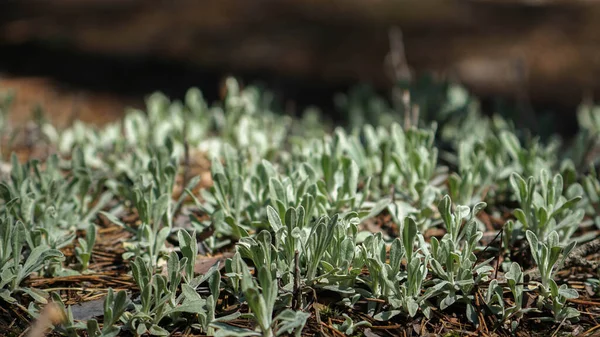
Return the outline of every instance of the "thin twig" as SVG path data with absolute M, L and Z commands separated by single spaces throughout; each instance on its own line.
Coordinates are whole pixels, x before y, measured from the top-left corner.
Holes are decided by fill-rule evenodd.
M 301 305 L 300 279 L 299 255 L 299 250 L 295 250 L 294 259 L 294 280 L 293 289 L 292 308 L 293 310 L 298 311 Z
M 393 325 L 377 326 L 376 325 L 369 327 L 372 329 L 389 330 L 402 328 L 402 325 L 401 325 L 395 324 L 397 325 Z
M 600 307 L 600 302 L 591 301 L 576 299 L 569 299 L 566 301 L 578 304 L 587 305 L 589 306 Z
M 498 252 L 498 259 L 495 268 L 495 273 L 494 278 L 497 279 L 499 267 L 500 265 L 500 260 L 502 256 L 501 254 L 503 246 L 503 239 L 504 225 L 500 230 L 500 240 L 501 248 Z
M 412 125 L 418 127 L 418 123 L 420 114 L 420 109 L 418 105 L 414 104 L 412 107 L 411 111 L 412 113 Z
M 185 189 L 187 185 L 189 180 L 190 168 L 190 156 L 189 145 L 187 127 L 188 129 L 187 123 L 184 123 L 183 130 L 183 135 L 184 157 L 184 168 L 182 186 Z
M 320 324 L 325 327 L 329 329 L 329 330 L 333 332 L 333 334 L 337 336 L 337 335 L 344 336 L 340 331 L 336 329 L 330 324 L 324 323 L 326 322 L 321 322 Z
M 185 193 L 189 179 L 190 171 L 190 155 L 188 138 L 187 133 L 187 123 L 185 123 L 183 127 L 183 135 L 184 157 L 184 168 L 181 186 L 181 194 Z M 173 216 L 179 213 L 182 207 L 183 203 L 177 203 L 176 208 L 173 212 Z
M 561 322 L 554 332 L 551 336 L 551 337 L 555 337 L 558 332 L 563 325 L 566 320 L 566 316 Z
M 402 92 L 403 114 L 404 112 L 404 127 L 405 131 L 409 129 L 411 126 L 411 118 L 410 114 L 411 106 L 410 93 L 407 89 Z
M 598 325 L 597 325 L 589 329 L 583 333 L 583 336 L 590 336 L 592 332 L 594 332 L 596 330 L 600 329 L 600 324 Z
M 408 64 L 405 51 L 405 46 L 403 40 L 403 35 L 401 29 L 397 27 L 393 27 L 389 30 L 389 34 L 390 52 L 389 56 L 391 63 L 392 69 L 394 73 L 394 79 L 397 81 L 411 81 L 411 73 Z
M 387 303 L 384 299 L 372 298 L 365 298 L 366 301 L 369 302 L 381 303 L 383 304 Z
M 484 254 L 491 245 L 499 236 L 502 237 L 503 230 L 500 230 L 494 237 L 486 246 L 483 251 L 480 252 Z
M 388 57 L 390 62 L 394 80 L 397 82 L 409 82 L 412 78 L 410 68 L 407 61 L 403 39 L 403 35 L 401 29 L 397 27 L 392 27 L 389 31 L 389 39 L 390 51 Z M 396 87 L 393 90 L 393 97 L 397 103 L 402 103 L 404 116 L 404 129 L 408 130 L 410 126 L 415 124 L 416 118 L 418 118 L 418 106 L 415 110 L 411 109 L 411 105 L 410 92 Z

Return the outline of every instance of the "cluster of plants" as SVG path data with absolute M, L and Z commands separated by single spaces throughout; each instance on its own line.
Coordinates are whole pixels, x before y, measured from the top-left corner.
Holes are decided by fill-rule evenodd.
M 8 175 L 0 184 L 0 299 L 36 317 L 48 300 L 58 303 L 66 319 L 53 328 L 64 335 L 116 336 L 121 334 L 166 336 L 183 327 L 200 333 L 218 336 L 260 336 L 299 335 L 322 316 L 315 304 L 323 293 L 336 294 L 330 305 L 341 313 L 333 327 L 349 336 L 380 322 L 409 322 L 420 317 L 432 318 L 435 312 L 456 312 L 474 330 L 491 321 L 497 331 L 514 332 L 529 315 L 562 324 L 579 320 L 579 312 L 568 302 L 580 294 L 556 277 L 574 246 L 591 240 L 600 226 L 600 181 L 588 154 L 598 142 L 600 113 L 593 109 L 581 108 L 582 130 L 568 150 L 557 138 L 545 141 L 530 136 L 499 116 L 482 116 L 475 99 L 457 86 L 434 87 L 435 103 L 418 88 L 406 88 L 402 103 L 396 106 L 361 89 L 336 99 L 351 117 L 351 127 L 331 128 L 312 111 L 297 120 L 272 111 L 268 95 L 250 87 L 242 89 L 230 78 L 224 102 L 209 106 L 198 89 L 190 89 L 183 101 L 172 101 L 158 92 L 147 99 L 147 111 L 128 111 L 123 120 L 100 128 L 78 122 L 64 131 L 45 122 L 39 126 L 54 155 L 22 164 L 13 154 Z M 123 259 L 135 287 L 132 292 L 107 290 L 101 320 L 76 321 L 60 292 L 25 286 L 28 276 L 55 277 L 99 272 L 93 265 L 98 228 L 107 221 L 128 232 Z M 216 254 L 230 250 L 231 256 L 201 275 L 194 272 L 200 254 Z M 210 159 L 210 183 L 190 175 L 190 159 L 201 155 Z M 503 219 L 505 224 L 491 229 L 482 221 L 482 214 Z M 76 260 L 65 260 L 64 250 L 74 246 Z M 514 254 L 513 247 L 525 247 L 525 256 Z M 370 319 L 360 319 L 354 312 L 364 312 Z M 482 239 L 491 230 L 496 239 Z M 530 270 L 537 270 L 537 277 L 527 277 Z

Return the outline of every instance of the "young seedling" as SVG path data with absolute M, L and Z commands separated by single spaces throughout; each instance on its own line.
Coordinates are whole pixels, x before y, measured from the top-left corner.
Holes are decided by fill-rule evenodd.
M 80 238 L 78 239 L 79 247 L 76 247 L 76 256 L 78 260 L 81 265 L 81 270 L 84 271 L 88 270 L 89 263 L 91 259 L 94 245 L 96 240 L 97 229 L 95 224 L 90 224 L 87 229 L 85 239 Z

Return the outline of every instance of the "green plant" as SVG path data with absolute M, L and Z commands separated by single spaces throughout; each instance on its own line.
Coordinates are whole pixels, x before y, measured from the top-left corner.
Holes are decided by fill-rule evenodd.
M 526 236 L 530 246 L 532 256 L 536 264 L 540 274 L 541 282 L 539 286 L 541 290 L 541 295 L 538 301 L 539 306 L 543 305 L 549 308 L 553 314 L 555 322 L 561 322 L 566 319 L 572 319 L 578 317 L 579 313 L 576 309 L 568 307 L 566 303 L 568 299 L 576 298 L 579 296 L 576 290 L 567 288 L 569 287 L 565 284 L 558 286 L 554 280 L 554 276 L 563 264 L 566 257 L 575 247 L 576 242 L 572 242 L 564 247 L 559 244 L 559 234 L 555 231 L 551 232 L 545 242 L 540 242 L 535 234 L 531 231 L 527 231 Z
M 72 311 L 71 306 L 65 306 L 59 294 L 53 291 L 50 295 L 52 301 L 56 306 L 60 312 L 60 316 L 62 316 L 63 320 L 60 324 L 54 326 L 54 331 L 60 333 L 65 336 L 72 337 L 78 336 L 77 335 L 78 330 L 82 330 L 86 328 L 85 323 L 81 322 L 76 322 L 73 315 Z M 38 318 L 39 314 L 38 310 L 30 310 L 30 311 L 34 317 Z M 112 291 L 112 289 L 108 291 Z
M 0 93 L 0 140 L 4 134 L 8 132 L 8 118 L 11 106 L 14 99 L 14 92 L 10 91 Z M 0 143 L 0 160 L 4 159 L 4 144 Z
M 138 335 L 166 335 L 183 330 L 215 336 L 261 336 L 302 335 L 312 318 L 311 314 L 326 297 L 338 299 L 327 304 L 333 328 L 347 334 L 360 334 L 365 326 L 387 324 L 394 318 L 411 321 L 466 309 L 467 327 L 480 325 L 480 311 L 491 312 L 494 333 L 514 333 L 533 310 L 539 318 L 560 321 L 577 318 L 577 311 L 567 302 L 578 294 L 554 276 L 573 247 L 575 229 L 590 225 L 596 215 L 599 190 L 595 170 L 582 177 L 582 156 L 597 139 L 594 115 L 574 151 L 558 149 L 559 142 L 536 139 L 503 118 L 483 116 L 475 99 L 460 87 L 424 82 L 395 86 L 391 104 L 367 90 L 338 98 L 337 103 L 351 114 L 351 128 L 322 126 L 326 121 L 311 111 L 301 120 L 278 114 L 270 94 L 252 86 L 242 88 L 234 79 L 226 80 L 226 99 L 209 107 L 199 90 L 191 88 L 181 102 L 156 93 L 146 97 L 147 112 L 129 109 L 122 121 L 98 128 L 78 122 L 66 130 L 58 130 L 40 119 L 45 136 L 58 155 L 22 164 L 13 155 L 8 176 L 0 184 L 0 296 L 14 305 L 24 301 L 33 317 L 49 294 L 22 286 L 29 275 L 58 276 L 76 274 L 61 263 L 60 249 L 74 243 L 76 229 L 87 229 L 75 250 L 82 272 L 89 268 L 96 237 L 96 224 L 104 226 L 99 214 L 128 231 L 124 268 L 130 268 L 136 287 L 129 301 L 125 293 L 110 290 L 104 304 L 104 325 L 94 320 L 75 322 L 70 308 L 61 307 L 68 320 L 55 331 L 71 336 L 83 332 L 91 336 Z M 538 287 L 524 287 L 525 273 L 514 248 L 528 240 L 532 255 L 540 274 Z M 225 260 L 223 275 L 218 262 L 202 275 L 195 275 L 202 254 L 230 253 L 235 253 Z M 193 165 L 210 157 L 210 187 L 194 192 L 200 180 Z M 501 244 L 482 236 L 498 229 L 498 218 L 504 221 Z M 494 274 L 485 255 L 505 261 Z M 526 294 L 538 297 L 537 307 L 529 307 Z M 66 294 L 51 293 L 56 303 Z M 516 220 L 511 220 L 505 209 L 512 210 Z M 186 191 L 175 200 L 174 190 Z
M 237 157 L 234 150 L 229 146 L 225 146 L 224 150 L 225 156 L 226 170 L 218 159 L 212 161 L 211 169 L 212 179 L 214 183 L 210 190 L 210 194 L 204 192 L 203 197 L 208 205 L 202 205 L 198 202 L 199 205 L 210 213 L 215 226 L 221 233 L 230 235 L 237 239 L 249 236 L 248 232 L 251 228 L 251 224 L 246 213 L 246 209 L 250 207 L 245 201 L 244 194 L 244 172 L 241 171 L 244 166 Z M 263 187 L 266 182 L 263 180 L 258 180 L 259 185 L 262 181 Z
M 276 335 L 279 336 L 285 333 L 291 335 L 293 331 L 295 337 L 300 337 L 304 327 L 307 321 L 310 316 L 310 313 L 299 311 L 295 311 L 287 309 L 284 310 L 275 317 L 275 321 L 279 322 L 276 329 L 277 331 Z
M 549 281 L 551 300 L 548 306 L 552 312 L 554 317 L 553 317 L 555 322 L 562 322 L 565 320 L 576 320 L 580 316 L 580 312 L 576 309 L 568 306 L 567 300 L 571 299 L 575 299 L 579 297 L 578 292 L 574 289 L 570 288 L 565 284 L 558 286 L 554 280 Z
M 555 274 L 563 263 L 565 258 L 572 250 L 575 246 L 577 242 L 573 242 L 563 247 L 560 243 L 559 233 L 553 230 L 544 241 L 540 241 L 537 235 L 533 232 L 528 230 L 526 233 L 527 240 L 530 246 L 531 254 L 536 264 L 540 274 L 542 294 L 545 295 L 549 294 L 550 281 L 553 280 Z
M 369 276 L 361 278 L 371 290 L 367 297 L 386 298 L 390 305 L 392 310 L 378 313 L 373 318 L 380 320 L 386 320 L 401 313 L 407 314 L 411 317 L 415 316 L 420 307 L 426 316 L 430 315 L 431 304 L 427 299 L 435 294 L 430 290 L 423 294 L 423 284 L 428 275 L 429 255 L 419 249 L 414 250 L 417 237 L 419 235 L 416 222 L 411 218 L 406 217 L 403 224 L 401 238 L 396 238 L 389 247 L 389 262 L 386 261 L 386 248 L 380 234 L 370 236 L 360 245 L 362 262 L 369 269 Z M 401 270 L 402 259 L 406 259 L 406 270 Z M 370 309 L 374 311 L 375 307 Z
M 22 287 L 21 283 L 32 274 L 40 271 L 50 263 L 59 261 L 64 258 L 62 253 L 45 245 L 39 245 L 24 252 L 26 229 L 22 222 L 13 220 L 10 216 L 4 216 L 0 221 L 0 298 L 9 303 L 17 303 L 17 299 L 11 296 L 16 293 L 23 292 L 30 296 L 37 302 L 46 303 L 48 294 L 41 289 Z
M 402 238 L 402 245 L 404 249 L 407 263 L 406 270 L 406 283 L 398 289 L 399 298 L 403 308 L 407 308 L 407 313 L 412 317 L 416 316 L 417 309 L 421 308 L 426 316 L 430 315 L 431 304 L 425 301 L 432 295 L 431 290 L 427 295 L 423 294 L 423 285 L 428 275 L 429 255 L 425 255 L 424 259 L 421 258 L 420 250 L 414 251 L 418 232 L 416 222 L 411 218 L 406 218 L 403 225 Z M 390 261 L 401 261 L 397 247 L 393 255 L 390 249 Z
M 90 224 L 87 230 L 85 239 L 79 238 L 78 243 L 79 241 L 79 247 L 76 247 L 75 252 L 76 250 L 76 256 L 81 265 L 82 272 L 83 271 L 87 270 L 90 260 L 92 256 L 93 249 L 96 239 L 97 228 L 94 224 Z
M 133 304 L 134 311 L 125 313 L 124 318 L 130 328 L 139 336 L 145 333 L 161 336 L 168 335 L 168 331 L 160 325 L 168 317 L 173 323 L 183 319 L 180 313 L 190 313 L 198 315 L 199 328 L 205 331 L 209 331 L 209 325 L 214 319 L 216 302 L 219 296 L 219 289 L 220 275 L 215 267 L 207 273 L 189 283 L 182 283 L 182 273 L 186 267 L 186 258 L 180 259 L 176 253 L 172 252 L 168 257 L 166 275 L 152 273 L 152 269 L 148 262 L 141 258 L 136 258 L 132 266 L 133 277 L 140 290 L 140 301 Z M 207 299 L 201 297 L 195 290 L 199 285 L 208 280 L 211 294 Z M 181 285 L 182 293 L 177 296 L 177 291 Z
M 497 279 L 492 279 L 488 286 L 485 299 L 486 306 L 490 309 L 493 314 L 499 316 L 499 324 L 508 323 L 510 331 L 514 333 L 518 327 L 521 319 L 527 313 L 536 310 L 536 308 L 524 308 L 525 291 L 524 282 L 524 275 L 518 263 L 512 262 L 506 275 L 506 284 L 514 300 L 508 307 L 504 295 L 505 286 L 501 286 Z
M 97 213 L 112 198 L 110 193 L 102 191 L 103 179 L 92 175 L 86 167 L 79 151 L 75 151 L 70 165 L 71 173 L 64 176 L 59 158 L 54 155 L 49 157 L 43 170 L 39 161 L 33 160 L 21 165 L 13 153 L 12 160 L 11 179 L 0 183 L 0 211 L 9 213 L 16 219 L 21 220 L 28 230 L 28 243 L 32 246 L 44 244 L 55 249 L 59 249 L 69 244 L 74 237 L 74 230 L 78 228 L 86 228 Z
M 184 269 L 185 273 L 183 277 L 186 283 L 190 283 L 194 278 L 194 270 L 196 259 L 198 252 L 198 244 L 196 240 L 196 233 L 195 231 L 190 235 L 186 230 L 180 229 L 177 234 L 179 245 L 181 251 L 184 258 Z
M 112 289 L 109 289 L 104 301 L 104 309 L 102 329 L 99 328 L 98 322 L 94 319 L 88 320 L 86 324 L 86 331 L 89 337 L 113 337 L 118 336 L 121 331 L 121 327 L 116 325 L 132 302 L 127 297 L 126 291 L 121 290 L 115 295 Z
M 247 268 L 243 270 L 242 285 L 242 290 L 254 317 L 261 330 L 263 337 L 272 336 L 273 315 L 274 307 L 278 292 L 278 287 L 269 264 L 258 266 L 258 283 L 263 291 L 259 291 L 258 286 L 254 281 Z
M 147 168 L 149 174 L 140 176 L 132 188 L 127 188 L 119 194 L 135 207 L 141 221 L 140 226 L 134 227 L 121 221 L 109 212 L 100 212 L 112 222 L 124 228 L 135 235 L 137 242 L 127 245 L 128 252 L 124 254 L 125 259 L 137 256 L 142 256 L 154 265 L 158 264 L 159 260 L 164 256 L 163 251 L 165 241 L 171 232 L 174 213 L 182 203 L 185 196 L 183 193 L 177 202 L 171 200 L 177 172 L 177 161 L 170 156 L 170 149 L 165 151 L 156 150 L 153 157 L 149 160 Z M 198 183 L 199 179 L 193 179 L 187 187 L 189 189 Z
M 533 175 L 543 170 L 546 170 L 552 166 L 555 160 L 552 155 L 555 153 L 554 147 L 559 144 L 551 144 L 547 147 L 543 147 L 537 139 L 532 141 L 532 142 L 529 146 L 523 147 L 520 143 L 518 137 L 512 132 L 507 130 L 502 132 L 499 136 L 502 145 L 507 152 L 511 160 L 512 166 L 512 170 L 515 172 L 521 172 L 526 175 Z
M 126 314 L 126 320 L 133 331 L 138 335 L 148 333 L 161 336 L 168 335 L 167 331 L 159 325 L 160 321 L 165 317 L 169 309 L 169 301 L 175 297 L 174 291 L 178 285 L 178 278 L 182 269 L 176 256 L 171 254 L 170 259 L 177 259 L 176 264 L 170 263 L 168 266 L 176 269 L 167 271 L 169 276 L 175 275 L 175 279 L 169 281 L 165 276 L 152 273 L 150 266 L 141 258 L 137 258 L 132 265 L 132 271 L 134 279 L 141 292 L 140 297 L 140 304 L 134 303 L 134 311 L 130 314 Z
M 275 317 L 275 306 L 279 292 L 279 288 L 274 273 L 267 263 L 257 267 L 257 283 L 253 278 L 246 264 L 240 261 L 241 277 L 241 289 L 251 311 L 250 315 L 257 324 L 262 334 L 256 334 L 251 330 L 238 328 L 218 322 L 213 323 L 211 326 L 220 329 L 215 336 L 231 334 L 249 336 L 255 335 L 270 336 L 279 336 L 285 333 L 290 334 L 295 331 L 295 336 L 300 336 L 303 328 L 310 314 L 299 311 L 284 309 Z
M 547 171 L 542 170 L 540 176 L 540 187 L 538 191 L 535 185 L 536 181 L 533 177 L 529 177 L 526 181 L 517 174 L 513 173 L 510 178 L 511 186 L 521 207 L 516 209 L 513 213 L 518 221 L 514 229 L 522 228 L 521 231 L 525 231 L 529 230 L 542 240 L 545 240 L 551 233 L 555 231 L 559 233 L 559 237 L 562 242 L 568 242 L 580 223 L 584 215 L 583 209 L 577 209 L 577 204 L 581 199 L 580 195 L 567 200 L 563 193 L 563 178 L 559 173 L 551 179 Z
M 587 216 L 591 217 L 597 228 L 600 228 L 600 206 L 600 182 L 598 175 L 594 166 L 591 166 L 590 171 L 587 175 L 583 176 L 581 181 L 581 185 L 575 184 L 569 187 L 569 195 L 582 196 L 581 202 L 579 206 L 584 209 Z
M 136 191 L 137 202 L 141 205 L 138 209 L 143 222 L 135 229 L 125 224 L 109 213 L 102 212 L 110 221 L 127 229 L 136 235 L 136 240 L 133 244 L 129 244 L 125 247 L 128 251 L 122 256 L 126 259 L 134 257 L 142 257 L 154 265 L 157 265 L 159 260 L 164 256 L 164 244 L 171 231 L 170 221 L 171 218 L 167 215 L 170 210 L 170 195 L 163 195 L 158 200 L 154 200 L 144 197 L 142 190 L 138 188 Z M 166 216 L 168 222 L 163 228 L 163 220 Z
M 347 314 L 343 314 L 341 315 L 345 318 L 344 319 L 343 323 L 334 325 L 336 328 L 342 332 L 347 335 L 353 335 L 356 331 L 357 328 L 362 326 L 371 327 L 371 323 L 370 323 L 366 321 L 362 321 L 355 323 L 353 319 L 349 316 Z
M 476 216 L 487 204 L 478 202 L 471 210 L 468 206 L 457 205 L 452 213 L 452 205 L 449 196 L 445 196 L 440 203 L 439 210 L 447 232 L 439 242 L 435 237 L 431 239 L 431 258 L 430 263 L 433 274 L 440 279 L 435 281 L 444 295 L 440 297 L 439 304 L 440 308 L 444 309 L 458 301 L 466 302 L 467 310 L 467 317 L 473 324 L 478 324 L 479 320 L 473 302 L 473 293 L 474 287 L 487 279 L 493 268 L 488 265 L 489 260 L 478 264 L 475 252 L 477 245 L 483 234 L 477 227 Z

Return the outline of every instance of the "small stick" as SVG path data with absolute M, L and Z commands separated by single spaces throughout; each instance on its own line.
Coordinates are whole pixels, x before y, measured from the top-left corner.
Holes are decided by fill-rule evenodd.
M 187 134 L 187 122 L 183 127 L 183 135 L 184 157 L 184 168 L 181 186 L 181 193 L 182 195 L 186 193 L 185 191 L 189 180 L 190 168 L 190 161 L 189 144 Z M 176 209 L 174 209 L 172 214 L 175 215 L 179 213 L 182 207 L 183 203 L 177 203 Z
M 187 132 L 188 126 L 187 128 L 187 123 L 185 123 L 183 129 L 183 134 L 184 156 L 184 170 L 182 186 L 184 190 L 185 189 L 189 179 L 190 163 L 190 157 L 189 144 Z
M 410 93 L 408 90 L 404 90 L 402 94 L 402 100 L 404 108 L 404 128 L 406 132 L 411 126 L 411 112 Z
M 503 231 L 502 228 L 494 237 L 486 246 L 482 252 L 480 253 L 485 253 L 492 243 L 500 236 L 501 240 L 502 239 L 502 235 Z
M 420 113 L 420 109 L 418 105 L 414 104 L 412 108 L 412 125 L 414 126 L 418 126 L 419 117 Z
M 401 29 L 397 27 L 392 27 L 389 31 L 389 35 L 390 51 L 389 55 L 394 79 L 397 81 L 410 81 L 412 78 L 410 68 L 406 56 L 405 47 L 403 39 L 403 35 Z
M 557 328 L 551 336 L 552 337 L 556 336 L 556 335 L 560 329 L 563 325 L 566 320 L 566 316 L 561 322 Z
M 402 328 L 402 325 L 396 324 L 397 325 L 393 325 L 377 326 L 371 326 L 370 328 L 375 330 L 379 329 L 380 330 L 389 330 Z
M 598 329 L 600 329 L 600 325 L 597 325 L 589 329 L 583 333 L 583 336 L 590 336 L 592 332 Z
M 600 307 L 600 302 L 591 301 L 576 299 L 569 299 L 566 301 L 578 304 Z
M 293 292 L 292 305 L 292 309 L 296 311 L 300 309 L 301 303 L 300 282 L 300 278 L 299 255 L 299 251 L 295 249 L 294 262 L 294 279 Z
M 495 273 L 494 278 L 497 279 L 499 267 L 501 262 L 501 259 L 502 255 L 501 255 L 503 243 L 503 239 L 504 225 L 500 230 L 500 242 L 501 248 L 499 251 L 498 256 L 498 260 L 495 267 Z

